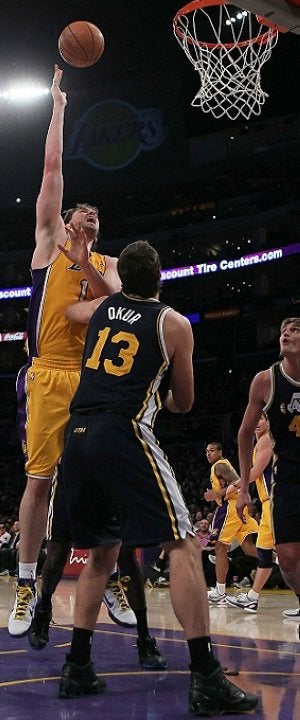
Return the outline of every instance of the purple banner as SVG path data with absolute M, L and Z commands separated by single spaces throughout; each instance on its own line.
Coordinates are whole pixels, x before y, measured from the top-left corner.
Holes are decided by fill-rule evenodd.
M 247 268 L 272 261 L 278 261 L 290 255 L 300 253 L 300 242 L 295 244 L 279 248 L 261 251 L 241 256 L 238 258 L 228 260 L 224 258 L 221 260 L 215 260 L 212 262 L 202 262 L 198 264 L 177 268 L 163 269 L 161 275 L 162 281 L 167 281 L 202 275 L 214 274 L 219 271 L 229 271 Z
M 225 258 L 211 262 L 202 262 L 198 264 L 180 267 L 176 268 L 162 269 L 161 275 L 161 279 L 166 282 L 167 281 L 203 275 L 213 274 L 219 271 L 229 271 L 247 268 L 273 261 L 277 261 L 291 255 L 300 253 L 300 242 L 290 245 L 268 250 L 260 251 L 251 254 L 243 255 L 238 258 L 229 260 Z M 0 300 L 8 300 L 24 298 L 31 296 L 31 287 L 8 288 L 0 289 Z

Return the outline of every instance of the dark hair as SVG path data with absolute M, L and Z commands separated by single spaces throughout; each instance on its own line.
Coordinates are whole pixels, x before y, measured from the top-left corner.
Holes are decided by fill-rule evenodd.
M 288 317 L 283 320 L 280 327 L 280 333 L 282 333 L 285 328 L 288 324 L 293 324 L 300 328 L 300 317 Z
M 222 452 L 223 452 L 223 448 L 221 443 L 213 441 L 207 443 L 207 448 L 209 444 L 210 445 L 214 446 L 217 451 Z
M 159 256 L 156 250 L 150 245 L 148 241 L 139 240 L 126 246 L 121 253 L 118 260 L 117 267 L 122 284 L 122 288 L 125 293 L 136 295 L 144 298 L 155 297 L 161 288 L 161 282 L 160 278 L 161 272 L 161 265 Z
M 98 208 L 95 206 L 91 205 L 87 203 L 77 203 L 75 207 L 68 209 L 63 212 L 63 217 L 65 224 L 69 223 L 70 222 L 75 211 L 80 210 L 92 210 L 96 212 L 98 217 Z

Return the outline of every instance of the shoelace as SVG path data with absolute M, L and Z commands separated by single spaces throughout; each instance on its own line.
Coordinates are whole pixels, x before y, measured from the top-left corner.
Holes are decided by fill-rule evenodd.
M 117 600 L 122 610 L 125 611 L 130 609 L 122 586 L 120 582 L 118 581 L 111 581 L 107 584 L 107 588 L 113 593 Z
M 33 597 L 33 594 L 30 588 L 26 586 L 22 587 L 22 586 L 17 588 L 17 602 L 15 614 L 15 619 L 21 620 L 25 617 L 28 606 L 30 601 Z
M 119 583 L 120 583 L 122 587 L 125 592 L 127 591 L 128 585 L 131 579 L 132 578 L 128 575 L 124 575 L 126 576 L 121 576 L 119 579 Z

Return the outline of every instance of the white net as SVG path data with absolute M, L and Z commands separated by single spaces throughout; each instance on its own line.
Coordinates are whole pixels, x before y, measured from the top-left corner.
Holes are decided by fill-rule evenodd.
M 223 4 L 215 4 L 216 0 L 212 0 L 213 5 L 203 7 L 195 1 L 181 10 L 174 18 L 174 35 L 200 77 L 201 85 L 191 104 L 202 109 L 206 113 L 211 113 L 216 119 L 226 115 L 233 121 L 242 115 L 247 120 L 253 115 L 259 116 L 263 105 L 268 95 L 261 88 L 261 69 L 264 63 L 268 61 L 278 38 L 278 32 L 273 28 L 268 28 L 259 21 L 256 16 L 233 5 Z

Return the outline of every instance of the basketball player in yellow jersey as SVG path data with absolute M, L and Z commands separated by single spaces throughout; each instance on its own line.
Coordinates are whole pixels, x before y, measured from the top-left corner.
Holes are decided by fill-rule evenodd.
M 233 540 L 237 540 L 245 554 L 256 557 L 258 552 L 250 536 L 258 532 L 258 524 L 247 512 L 245 524 L 238 516 L 236 510 L 237 486 L 239 477 L 232 465 L 222 454 L 222 445 L 218 443 L 209 443 L 206 452 L 207 459 L 211 466 L 211 481 L 212 489 L 207 490 L 204 495 L 206 501 L 214 501 L 218 504 L 213 519 L 211 537 L 215 540 L 216 564 L 216 587 L 208 592 L 208 599 L 211 604 L 226 605 L 226 579 L 229 567 L 228 554 L 228 548 Z
M 266 414 L 262 413 L 255 432 L 256 442 L 253 452 L 253 465 L 250 474 L 250 482 L 255 482 L 259 499 L 262 507 L 261 519 L 256 544 L 258 551 L 258 566 L 253 585 L 251 589 L 246 593 L 241 593 L 234 597 L 228 596 L 226 601 L 230 606 L 242 609 L 250 613 L 256 613 L 258 608 L 258 602 L 259 594 L 272 572 L 273 559 L 274 541 L 271 526 L 270 503 L 270 497 L 272 477 L 273 447 L 273 441 L 270 435 L 269 428 L 269 423 Z M 236 485 L 240 487 L 240 479 Z
M 36 598 L 35 582 L 37 558 L 46 527 L 49 489 L 56 466 L 62 452 L 64 431 L 69 415 L 69 405 L 78 384 L 86 329 L 83 325 L 71 326 L 64 313 L 65 306 L 79 300 L 109 295 L 121 288 L 116 266 L 116 258 L 105 257 L 91 251 L 99 231 L 98 210 L 90 205 L 81 204 L 69 211 L 65 223 L 61 214 L 63 195 L 63 176 L 62 169 L 63 135 L 66 95 L 60 88 L 63 71 L 55 66 L 52 88 L 53 110 L 46 140 L 43 177 L 36 205 L 36 245 L 32 260 L 33 289 L 28 318 L 28 337 L 29 355 L 27 365 L 20 370 L 17 386 L 19 405 L 18 418 L 20 435 L 26 456 L 27 485 L 21 502 L 19 515 L 20 525 L 19 575 L 14 606 L 9 618 L 8 628 L 11 635 L 18 636 L 26 634 L 30 626 Z

